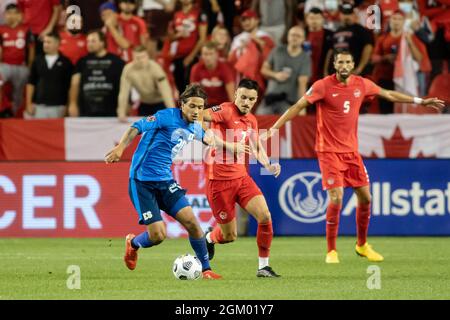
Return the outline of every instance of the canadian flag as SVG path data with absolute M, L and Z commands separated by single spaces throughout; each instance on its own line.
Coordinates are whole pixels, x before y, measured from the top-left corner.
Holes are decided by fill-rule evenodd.
M 417 72 L 419 69 L 419 64 L 414 60 L 410 49 L 406 39 L 405 32 L 401 38 L 399 49 L 394 65 L 394 78 L 395 90 L 415 97 L 418 96 L 418 85 Z M 405 113 L 407 109 L 407 104 L 397 104 L 400 108 L 396 108 L 397 110 L 401 110 L 402 113 Z

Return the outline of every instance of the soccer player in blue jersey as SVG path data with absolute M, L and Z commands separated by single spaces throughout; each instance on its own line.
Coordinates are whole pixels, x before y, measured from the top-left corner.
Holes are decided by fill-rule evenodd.
M 181 103 L 181 108 L 170 108 L 159 111 L 155 115 L 144 118 L 136 122 L 125 132 L 117 146 L 107 153 L 104 160 L 108 163 L 113 163 L 119 161 L 125 149 L 137 135 L 142 134 L 141 139 L 132 159 L 129 182 L 129 196 L 139 216 L 139 223 L 147 226 L 148 230 L 138 235 L 130 234 L 126 235 L 126 249 L 124 260 L 129 270 L 135 270 L 138 257 L 137 253 L 139 248 L 148 248 L 159 244 L 166 238 L 166 228 L 161 216 L 160 209 L 164 211 L 183 225 L 189 233 L 189 241 L 198 258 L 202 262 L 203 278 L 220 280 L 221 276 L 213 272 L 210 267 L 208 254 L 203 232 L 200 227 L 185 196 L 186 191 L 173 179 L 171 168 L 172 160 L 183 147 L 194 139 L 202 141 L 208 139 L 204 139 L 204 132 L 198 120 L 206 102 L 206 94 L 200 86 L 195 84 L 187 87 L 180 97 Z

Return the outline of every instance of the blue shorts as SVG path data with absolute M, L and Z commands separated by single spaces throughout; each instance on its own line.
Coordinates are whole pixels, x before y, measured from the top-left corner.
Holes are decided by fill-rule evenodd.
M 129 196 L 139 216 L 139 224 L 148 225 L 158 221 L 162 221 L 160 210 L 162 210 L 174 218 L 179 211 L 189 205 L 189 204 L 185 196 L 186 192 L 175 180 L 163 181 L 141 181 L 134 179 L 129 179 Z

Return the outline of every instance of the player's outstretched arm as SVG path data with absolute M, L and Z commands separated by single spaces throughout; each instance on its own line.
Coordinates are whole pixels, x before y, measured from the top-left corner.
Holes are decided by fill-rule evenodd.
M 403 103 L 410 103 L 419 104 L 424 106 L 433 108 L 440 111 L 445 107 L 445 102 L 435 97 L 431 98 L 424 99 L 407 95 L 396 91 L 391 90 L 381 89 L 378 96 L 382 98 L 392 102 Z
M 303 109 L 307 108 L 310 104 L 306 99 L 307 98 L 303 97 L 301 99 L 287 110 L 275 123 L 267 132 L 262 134 L 261 137 L 262 140 L 266 140 L 272 136 L 276 131 L 285 125 L 285 123 L 291 120 L 300 113 Z
M 123 135 L 118 145 L 109 151 L 105 156 L 105 162 L 107 163 L 111 163 L 118 162 L 127 146 L 128 146 L 139 133 L 138 129 L 134 128 L 135 127 L 131 127 L 127 129 L 127 130 Z

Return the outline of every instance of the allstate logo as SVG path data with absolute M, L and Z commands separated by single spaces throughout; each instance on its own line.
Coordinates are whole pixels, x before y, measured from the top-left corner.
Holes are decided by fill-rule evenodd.
M 320 173 L 314 172 L 304 172 L 295 175 L 286 180 L 281 187 L 278 195 L 281 208 L 289 217 L 297 221 L 305 223 L 313 223 L 321 221 L 326 218 L 326 210 L 329 200 L 327 193 L 322 190 L 321 180 L 322 178 Z

